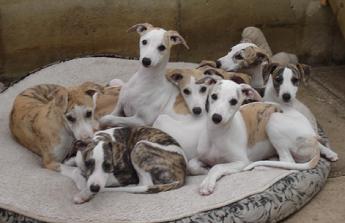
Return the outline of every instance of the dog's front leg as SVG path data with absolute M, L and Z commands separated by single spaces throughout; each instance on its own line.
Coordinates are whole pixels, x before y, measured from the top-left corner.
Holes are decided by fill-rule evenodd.
M 236 161 L 236 162 L 220 164 L 218 164 L 214 166 L 209 170 L 208 174 L 201 184 L 199 189 L 199 193 L 202 195 L 210 195 L 214 190 L 216 185 L 216 181 L 222 177 L 223 176 L 228 175 L 242 171 L 250 162 L 251 161 Z
M 64 176 L 66 176 L 72 179 L 74 182 L 77 188 L 80 190 L 84 189 L 86 186 L 86 180 L 83 176 L 80 168 L 79 167 L 75 167 L 64 165 L 66 164 L 61 164 L 60 167 L 60 173 Z
M 147 123 L 137 115 L 132 116 L 128 117 L 124 117 L 109 115 L 104 115 L 100 120 L 101 129 L 102 128 L 119 126 L 122 127 L 131 127 L 142 126 L 147 124 L 151 124 L 152 123 Z
M 192 158 L 188 163 L 188 171 L 189 175 L 206 175 L 208 173 L 208 169 L 206 168 L 204 163 L 197 158 Z

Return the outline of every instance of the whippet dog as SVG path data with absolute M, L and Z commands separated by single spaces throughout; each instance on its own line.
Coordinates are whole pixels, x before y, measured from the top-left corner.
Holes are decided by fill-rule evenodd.
M 137 31 L 140 35 L 140 65 L 139 69 L 129 81 L 124 84 L 120 93 L 119 100 L 114 110 L 111 115 L 107 115 L 100 119 L 101 126 L 132 126 L 152 125 L 157 118 L 159 114 L 168 113 L 172 110 L 173 102 L 179 92 L 176 89 L 165 77 L 166 67 L 169 60 L 171 47 L 178 44 L 183 44 L 188 50 L 188 46 L 182 36 L 177 31 L 167 31 L 161 28 L 154 27 L 149 24 L 146 23 L 142 24 L 138 24 L 130 28 L 129 31 Z
M 255 90 L 248 85 L 242 84 L 240 85 L 228 80 L 220 80 L 209 90 L 209 96 L 206 106 L 208 109 L 208 117 L 206 126 L 201 134 L 198 145 L 198 157 L 189 161 L 189 168 L 194 168 L 195 173 L 203 174 L 208 172 L 207 177 L 203 180 L 199 191 L 201 195 L 210 195 L 214 190 L 216 185 L 216 181 L 223 176 L 235 173 L 252 168 L 257 165 L 248 166 L 253 162 L 270 158 L 278 153 L 280 161 L 264 161 L 267 166 L 271 166 L 290 169 L 307 169 L 315 167 L 320 157 L 320 144 L 317 140 L 318 138 L 308 121 L 304 117 L 303 115 L 299 116 L 299 120 L 284 114 L 279 105 L 259 102 L 249 104 L 241 106 L 242 101 L 249 97 L 259 100 L 260 96 Z
M 300 102 L 296 97 L 299 85 L 303 82 L 306 83 L 310 76 L 310 66 L 302 64 L 296 64 L 280 65 L 275 63 L 271 63 L 264 68 L 264 77 L 267 81 L 264 97 L 264 101 L 270 102 L 274 102 L 280 104 L 282 109 L 286 113 L 291 112 L 298 111 L 306 117 L 312 126 L 315 132 L 318 133 L 318 124 L 314 116 L 307 106 Z M 338 155 L 330 149 L 328 144 L 321 147 L 321 154 L 331 161 L 335 161 L 338 159 Z
M 43 165 L 46 168 L 57 171 L 61 171 L 61 162 L 72 153 L 72 142 L 75 140 L 85 140 L 92 137 L 95 129 L 97 129 L 97 123 L 94 118 L 96 89 L 94 85 L 87 82 L 79 86 L 67 88 L 58 85 L 48 84 L 38 85 L 25 90 L 16 97 L 10 116 L 10 129 L 15 139 L 21 144 L 28 149 L 42 157 Z
M 83 203 L 91 199 L 93 195 L 103 191 L 138 193 L 155 193 L 175 189 L 183 186 L 185 181 L 187 161 L 184 153 L 179 144 L 169 135 L 157 129 L 148 127 L 119 127 L 97 132 L 91 142 L 77 142 L 78 152 L 76 157 L 69 160 L 69 164 L 73 163 L 81 169 L 85 176 L 84 182 L 80 177 L 74 180 L 85 186 L 74 198 L 74 202 L 78 204 Z
M 252 76 L 251 86 L 258 90 L 262 95 L 265 87 L 262 72 L 263 65 L 267 64 L 269 61 L 269 57 L 264 49 L 261 48 L 252 43 L 239 43 L 231 48 L 230 52 L 226 56 L 219 58 L 216 62 L 216 66 L 227 71 L 236 71 L 246 73 Z

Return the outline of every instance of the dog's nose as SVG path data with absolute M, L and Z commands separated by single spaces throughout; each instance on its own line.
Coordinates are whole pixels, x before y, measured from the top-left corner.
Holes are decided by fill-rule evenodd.
M 192 110 L 193 114 L 198 115 L 200 115 L 202 111 L 203 110 L 199 107 L 194 107 Z
M 100 186 L 98 185 L 92 184 L 90 187 L 90 191 L 94 193 L 96 193 L 100 191 Z
M 213 122 L 216 124 L 220 123 L 222 120 L 222 116 L 216 113 L 217 114 L 213 114 L 212 117 Z
M 216 62 L 216 67 L 219 68 L 221 67 L 221 62 L 219 60 L 216 60 L 215 64 Z
M 288 93 L 284 93 L 282 96 L 284 102 L 289 102 L 291 98 L 291 95 Z
M 145 57 L 145 58 L 142 59 L 142 63 L 145 67 L 149 67 L 147 66 L 151 65 L 151 59 Z

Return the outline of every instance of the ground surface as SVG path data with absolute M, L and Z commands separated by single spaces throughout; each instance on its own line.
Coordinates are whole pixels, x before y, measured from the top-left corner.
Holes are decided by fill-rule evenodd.
M 329 136 L 332 148 L 339 154 L 339 160 L 332 164 L 332 169 L 329 180 L 324 188 L 311 202 L 298 212 L 289 218 L 285 220 L 285 223 L 305 223 L 318 222 L 322 223 L 345 222 L 345 66 L 339 67 L 322 67 L 313 69 L 313 76 L 308 86 L 304 87 L 299 93 L 299 99 L 309 106 Z

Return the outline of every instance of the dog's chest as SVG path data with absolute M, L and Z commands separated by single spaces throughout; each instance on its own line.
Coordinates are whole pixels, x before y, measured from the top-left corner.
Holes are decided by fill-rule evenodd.
M 263 103 L 251 103 L 241 107 L 240 111 L 246 127 L 248 139 L 247 146 L 252 147 L 259 142 L 266 141 L 268 138 L 266 131 L 266 127 L 272 113 L 276 112 L 280 112 L 280 109 L 278 105 L 269 104 Z

